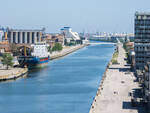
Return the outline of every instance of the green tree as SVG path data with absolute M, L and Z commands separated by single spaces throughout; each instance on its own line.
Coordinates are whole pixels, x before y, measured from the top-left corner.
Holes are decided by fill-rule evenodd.
M 47 46 L 48 52 L 52 53 L 52 49 L 49 45 L 48 48 Z
M 3 65 L 7 65 L 6 66 L 7 71 L 10 65 L 11 68 L 13 65 L 13 61 L 12 63 L 13 58 L 10 53 L 4 53 L 2 57 L 2 60 L 1 61 Z
M 61 44 L 60 43 L 56 43 L 52 49 L 52 51 L 61 51 L 63 48 Z

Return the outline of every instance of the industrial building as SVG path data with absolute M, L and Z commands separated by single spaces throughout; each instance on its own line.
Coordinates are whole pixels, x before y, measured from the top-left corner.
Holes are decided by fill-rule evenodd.
M 40 42 L 43 34 L 44 33 L 44 29 L 40 30 L 34 30 L 20 29 L 8 29 L 8 37 L 9 43 L 23 44 L 21 43 L 26 44 L 32 44 L 38 42 Z

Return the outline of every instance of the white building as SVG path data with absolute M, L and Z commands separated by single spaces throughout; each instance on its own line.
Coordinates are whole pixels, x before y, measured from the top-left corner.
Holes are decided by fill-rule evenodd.
M 65 36 L 63 37 L 68 41 L 66 42 L 71 42 L 69 41 L 73 40 L 75 41 L 80 40 L 80 38 L 77 32 L 72 32 L 72 28 L 70 27 L 65 27 L 61 29 L 61 33 Z
M 5 31 L 0 30 L 0 42 L 3 40 L 4 32 Z

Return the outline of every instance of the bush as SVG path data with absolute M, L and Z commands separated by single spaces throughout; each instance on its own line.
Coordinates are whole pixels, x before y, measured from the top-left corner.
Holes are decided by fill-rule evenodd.
M 113 54 L 112 61 L 111 59 L 112 64 L 118 64 L 117 57 L 118 59 L 118 53 L 119 55 L 118 51 L 114 51 L 116 52 Z
M 47 47 L 48 51 L 48 52 L 52 53 L 52 50 L 50 46 Z
M 115 59 L 113 59 L 112 62 L 112 64 L 118 64 L 118 61 Z
M 56 43 L 52 49 L 52 51 L 61 51 L 63 48 L 61 44 L 60 43 Z
M 8 67 L 11 66 L 12 68 L 13 64 L 13 61 L 12 63 L 13 58 L 10 53 L 4 53 L 2 57 L 2 60 L 1 61 L 3 65 L 6 65 L 6 69 L 10 68 Z

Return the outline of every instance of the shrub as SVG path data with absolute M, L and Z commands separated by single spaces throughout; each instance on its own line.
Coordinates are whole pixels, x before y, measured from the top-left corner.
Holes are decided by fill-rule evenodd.
M 1 61 L 3 65 L 7 65 L 6 66 L 7 71 L 10 65 L 12 68 L 13 65 L 13 61 L 12 63 L 13 58 L 10 53 L 4 53 L 2 57 L 2 60 Z
M 61 44 L 60 43 L 56 43 L 52 49 L 52 51 L 61 51 L 63 48 Z

